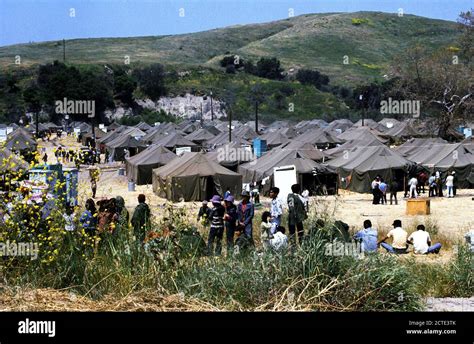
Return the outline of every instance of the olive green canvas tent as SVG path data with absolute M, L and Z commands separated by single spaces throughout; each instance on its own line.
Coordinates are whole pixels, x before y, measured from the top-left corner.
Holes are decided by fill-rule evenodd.
M 224 167 L 213 161 L 204 153 L 189 152 L 180 157 L 176 158 L 164 166 L 153 170 L 153 191 L 158 195 L 173 201 L 195 201 L 208 200 L 215 194 L 223 195 L 228 187 L 233 195 L 240 195 L 242 188 L 242 176 Z
M 327 162 L 327 164 L 335 169 L 341 178 L 344 178 L 345 183 L 341 183 L 341 187 L 349 189 L 358 192 L 371 192 L 371 181 L 378 175 L 388 181 L 395 179 L 402 180 L 405 174 L 413 164 L 411 162 L 389 148 L 385 146 L 377 146 L 357 147 L 357 146 L 347 151 L 347 153 Z
M 129 181 L 133 181 L 139 185 L 152 183 L 152 170 L 165 165 L 176 157 L 174 153 L 162 146 L 156 145 L 152 145 L 140 153 L 130 158 L 126 159 L 126 170 Z

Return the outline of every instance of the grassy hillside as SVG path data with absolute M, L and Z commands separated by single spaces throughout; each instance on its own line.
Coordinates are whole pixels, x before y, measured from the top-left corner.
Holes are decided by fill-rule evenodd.
M 263 24 L 236 26 L 202 32 L 180 35 L 148 37 L 84 39 L 68 40 L 66 46 L 67 61 L 71 63 L 123 63 L 125 55 L 130 57 L 132 63 L 160 62 L 164 64 L 181 66 L 204 65 L 218 67 L 217 61 L 227 53 L 236 53 L 245 58 L 257 59 L 262 56 L 274 56 L 279 58 L 286 69 L 294 67 L 316 68 L 331 77 L 332 83 L 352 85 L 383 76 L 392 57 L 402 52 L 405 47 L 418 43 L 430 47 L 448 46 L 457 37 L 456 23 L 407 15 L 400 17 L 395 14 L 371 12 L 319 14 L 305 15 Z M 14 56 L 20 55 L 25 66 L 62 59 L 62 41 L 56 41 L 0 47 L 0 64 L 4 67 L 14 67 Z M 343 63 L 344 55 L 350 59 L 348 64 Z

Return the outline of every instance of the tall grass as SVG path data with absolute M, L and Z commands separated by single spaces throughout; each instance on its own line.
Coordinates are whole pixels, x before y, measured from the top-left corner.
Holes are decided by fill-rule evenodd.
M 334 222 L 330 216 L 319 216 L 313 213 L 306 223 L 308 235 L 300 246 L 281 253 L 252 251 L 229 257 L 206 257 L 201 254 L 199 237 L 194 228 L 186 219 L 185 210 L 177 210 L 170 207 L 160 222 L 154 224 L 158 241 L 151 241 L 146 246 L 136 242 L 129 228 L 119 228 L 116 234 L 101 234 L 99 238 L 85 236 L 79 232 L 66 233 L 56 260 L 47 264 L 37 263 L 15 265 L 3 270 L 4 278 L 8 285 L 69 289 L 93 299 L 108 297 L 122 298 L 137 292 L 153 290 L 158 295 L 183 295 L 184 299 L 193 299 L 208 305 L 210 309 L 233 310 L 308 310 L 331 311 L 412 311 L 422 309 L 422 296 L 435 295 L 468 296 L 473 294 L 472 255 L 461 247 L 455 260 L 440 271 L 438 266 L 433 264 L 421 264 L 386 254 L 367 255 L 363 257 L 327 255 L 326 245 L 342 238 L 334 227 Z

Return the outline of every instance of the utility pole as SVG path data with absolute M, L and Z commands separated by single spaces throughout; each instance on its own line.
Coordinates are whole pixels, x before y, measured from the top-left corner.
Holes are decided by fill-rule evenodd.
M 210 91 L 211 108 L 211 121 L 214 121 L 213 103 L 213 99 L 212 95 L 213 95 L 212 91 Z
M 258 101 L 255 101 L 255 130 L 258 136 L 259 133 L 258 126 Z
M 229 114 L 229 125 L 228 123 L 229 129 L 229 143 L 233 142 L 232 141 L 232 112 L 230 109 Z
M 201 106 L 200 121 L 200 125 L 202 129 L 203 126 L 203 104 L 201 101 Z
M 363 96 L 362 93 L 359 97 L 360 102 L 361 100 L 362 110 L 362 127 L 363 127 L 365 123 L 364 122 L 365 112 L 365 108 L 363 102 Z
M 63 63 L 67 62 L 66 61 L 66 42 L 64 38 L 63 40 Z
M 39 139 L 39 115 L 38 111 L 35 111 L 35 118 L 36 134 L 36 139 Z

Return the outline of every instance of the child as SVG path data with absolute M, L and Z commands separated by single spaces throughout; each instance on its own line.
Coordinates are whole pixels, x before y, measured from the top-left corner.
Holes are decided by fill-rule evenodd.
M 261 238 L 263 246 L 265 250 L 269 248 L 269 240 L 273 238 L 272 231 L 271 232 L 272 228 L 273 225 L 271 221 L 272 219 L 271 214 L 269 211 L 265 211 L 262 215 L 262 221 L 260 226 L 261 228 Z
M 269 247 L 275 251 L 281 251 L 287 248 L 288 246 L 288 238 L 285 234 L 285 228 L 281 226 L 278 226 L 276 232 L 273 236 L 269 241 Z

